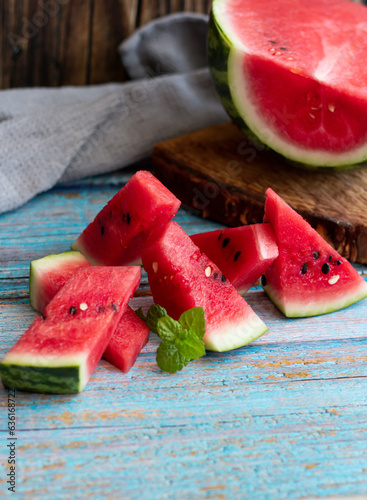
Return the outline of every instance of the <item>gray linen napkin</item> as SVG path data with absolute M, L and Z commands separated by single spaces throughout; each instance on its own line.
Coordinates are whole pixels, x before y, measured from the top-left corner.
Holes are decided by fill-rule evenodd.
M 123 63 L 132 81 L 120 84 L 114 83 L 96 86 L 80 87 L 13 89 L 0 91 L 0 213 L 19 207 L 37 194 L 49 189 L 58 183 L 112 171 L 149 156 L 155 143 L 207 126 L 225 121 L 227 117 L 215 93 L 206 61 L 206 36 L 208 19 L 205 15 L 182 13 L 168 16 L 154 21 L 140 29 L 120 45 L 119 49 Z

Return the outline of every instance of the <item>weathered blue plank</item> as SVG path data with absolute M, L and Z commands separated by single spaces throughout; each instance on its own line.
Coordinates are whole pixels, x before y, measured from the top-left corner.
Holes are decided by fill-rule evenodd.
M 326 316 L 293 320 L 285 319 L 260 289 L 255 287 L 246 295 L 246 299 L 269 326 L 269 332 L 249 346 L 227 353 L 212 353 L 190 364 L 181 373 L 173 375 L 161 373 L 154 359 L 159 340 L 153 335 L 131 371 L 126 376 L 102 359 L 83 394 L 64 396 L 17 393 L 17 497 L 22 498 L 47 498 L 186 499 L 197 498 L 269 500 L 288 498 L 367 495 L 367 327 L 367 300 Z M 125 171 L 114 175 L 85 180 L 59 187 L 38 197 L 19 210 L 0 216 L 0 357 L 4 354 L 30 324 L 35 314 L 28 304 L 28 261 L 46 254 L 64 251 L 85 226 L 131 175 Z M 196 218 L 181 209 L 176 219 L 190 233 L 218 228 L 218 224 Z M 150 307 L 151 297 L 137 297 L 132 300 L 133 307 Z M 6 466 L 1 462 L 0 495 L 6 491 Z M 0 454 L 6 458 L 6 422 L 3 418 L 0 431 L 4 439 Z M 0 393 L 6 406 L 7 391 L 1 388 Z M 367 266 L 356 266 L 365 273 Z
M 80 397 L 74 398 L 72 405 L 55 419 L 55 429 L 46 431 L 42 421 L 49 420 L 43 405 L 33 405 L 35 431 L 19 431 L 20 444 L 19 453 L 27 467 L 22 473 L 26 479 L 21 491 L 36 492 L 71 494 L 74 488 L 93 497 L 103 494 L 107 485 L 109 498 L 118 498 L 118 491 L 121 487 L 125 498 L 203 498 L 211 491 L 215 499 L 220 492 L 226 498 L 296 498 L 312 494 L 322 496 L 338 493 L 367 493 L 366 466 L 366 379 L 325 381 L 321 391 L 319 382 L 266 385 L 253 384 L 215 387 L 156 392 L 153 388 L 133 397 L 130 391 L 114 389 L 106 398 L 95 410 L 85 414 L 86 420 L 82 425 L 70 426 L 71 421 L 80 408 Z M 17 419 L 23 421 L 20 411 Z M 358 410 L 350 410 L 353 404 Z

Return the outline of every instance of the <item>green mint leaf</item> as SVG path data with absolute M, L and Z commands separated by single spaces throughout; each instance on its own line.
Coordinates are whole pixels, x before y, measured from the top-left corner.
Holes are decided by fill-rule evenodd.
M 181 354 L 190 360 L 193 360 L 205 355 L 205 346 L 204 342 L 196 337 L 197 336 L 188 335 L 184 341 L 180 339 L 176 340 L 176 344 L 179 349 Z
M 146 318 L 144 314 L 143 308 L 141 307 L 140 307 L 135 311 L 138 316 L 145 322 L 146 322 Z
M 185 337 L 185 332 L 180 323 L 174 320 L 170 316 L 166 316 L 158 319 L 157 324 L 157 333 L 159 337 L 163 340 L 169 341 L 174 343 L 177 339 Z
M 154 304 L 149 308 L 146 318 L 141 307 L 136 312 L 145 322 L 150 330 L 161 338 L 162 341 L 158 348 L 156 357 L 158 365 L 163 371 L 174 373 L 180 370 L 192 360 L 205 355 L 205 345 L 202 339 L 205 332 L 205 317 L 203 307 L 197 307 L 184 312 L 177 321 L 170 317 L 165 309 L 158 305 Z
M 202 340 L 205 333 L 205 327 L 206 323 L 204 309 L 201 307 L 196 307 L 191 309 L 184 312 L 179 318 L 179 322 L 184 329 L 189 331 L 190 333 L 195 335 L 198 339 Z
M 173 343 L 166 341 L 162 341 L 158 348 L 156 358 L 158 366 L 164 371 L 171 373 L 174 373 L 181 370 L 185 366 L 188 364 L 189 360 L 182 355 L 177 345 Z
M 162 307 L 158 305 L 154 304 L 149 308 L 147 315 L 146 322 L 146 323 L 151 332 L 157 334 L 157 323 L 159 319 L 159 318 L 166 317 L 167 315 L 167 311 Z

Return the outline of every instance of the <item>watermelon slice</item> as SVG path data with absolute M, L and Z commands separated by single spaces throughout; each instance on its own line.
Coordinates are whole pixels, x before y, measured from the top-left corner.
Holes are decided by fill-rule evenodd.
M 201 253 L 199 249 L 177 223 L 171 222 L 151 235 L 150 246 L 143 252 L 143 265 L 148 274 L 148 278 L 155 303 L 165 308 L 170 316 L 177 320 L 184 311 L 199 306 L 204 308 L 206 320 L 206 328 L 204 339 L 206 349 L 216 351 L 225 351 L 242 346 L 259 337 L 267 331 L 267 327 L 224 276 L 219 269 L 206 255 Z
M 51 255 L 32 261 L 30 267 L 30 303 L 38 312 L 43 313 L 45 307 L 80 267 L 92 266 L 79 251 L 71 251 L 60 254 Z M 134 364 L 138 355 L 147 343 L 149 338 L 149 330 L 145 324 L 131 308 L 127 306 L 126 310 L 117 325 L 103 356 L 108 361 L 116 367 L 127 373 Z
M 265 271 L 269 266 L 278 256 L 278 249 L 274 233 L 270 224 L 265 223 L 218 230 L 197 234 L 191 236 L 192 241 L 199 247 L 200 251 L 204 253 L 217 265 L 239 293 L 243 295 Z
M 367 7 L 345 0 L 279 0 L 271 2 L 267 0 L 213 0 L 209 39 L 209 61 L 217 90 L 228 113 L 243 130 L 251 130 L 262 142 L 291 160 L 314 166 L 339 166 L 355 164 L 367 160 L 367 66 L 364 61 L 367 48 L 366 26 L 367 22 Z
M 134 364 L 139 354 L 148 341 L 150 332 L 144 321 L 128 306 L 118 324 L 102 357 L 119 369 L 124 373 L 128 373 L 131 368 Z
M 90 262 L 78 251 L 69 251 L 59 254 L 54 254 L 32 261 L 30 265 L 29 293 L 30 297 L 30 304 L 34 309 L 42 314 L 44 309 L 56 294 L 79 268 L 91 266 Z
M 124 265 L 141 264 L 141 251 L 151 230 L 156 226 L 166 223 L 175 215 L 180 205 L 180 201 L 159 181 L 149 171 L 138 171 L 128 182 L 107 204 L 97 215 L 92 223 L 90 223 L 72 245 L 72 249 L 80 251 L 93 265 Z
M 264 220 L 272 224 L 277 240 L 279 251 L 279 256 L 267 270 L 261 280 L 265 291 L 277 307 L 288 317 L 301 317 L 318 315 L 338 310 L 367 297 L 367 283 L 357 272 L 346 259 L 340 256 L 307 222 L 273 191 L 270 187 L 267 192 Z
M 0 364 L 0 372 L 4 386 L 13 387 L 25 391 L 51 393 L 74 393 L 82 391 L 106 348 L 115 329 L 126 308 L 127 303 L 140 283 L 140 267 L 85 267 L 78 270 L 45 308 L 43 317 L 37 317 L 30 327 L 4 357 Z

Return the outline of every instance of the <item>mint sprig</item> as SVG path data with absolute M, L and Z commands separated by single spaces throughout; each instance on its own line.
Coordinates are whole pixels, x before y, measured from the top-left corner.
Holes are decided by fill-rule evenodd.
M 146 318 L 141 307 L 137 310 L 137 314 L 144 320 L 151 331 L 159 336 L 162 340 L 158 348 L 156 359 L 159 367 L 164 371 L 174 373 L 180 370 L 191 361 L 205 355 L 205 345 L 203 341 L 203 337 L 205 332 L 205 320 L 204 309 L 201 307 L 196 307 L 186 311 L 181 315 L 178 321 L 174 320 L 168 315 L 166 310 L 159 305 L 153 304 L 148 311 Z
M 167 316 L 167 311 L 162 307 L 158 305 L 154 304 L 149 308 L 146 318 L 141 306 L 136 312 L 139 316 L 146 324 L 150 331 L 158 335 L 157 328 L 157 323 L 159 318 Z

